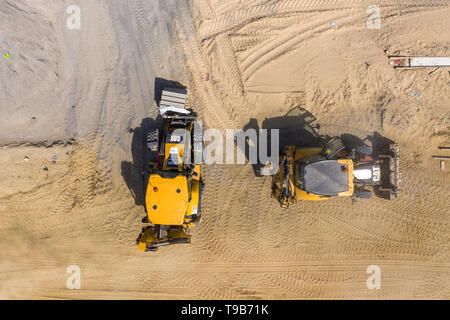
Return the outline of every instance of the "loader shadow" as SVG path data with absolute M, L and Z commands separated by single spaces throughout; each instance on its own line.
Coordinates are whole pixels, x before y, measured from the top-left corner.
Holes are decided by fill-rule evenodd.
M 340 137 L 345 146 L 348 148 L 356 147 L 365 145 L 370 146 L 371 152 L 370 152 L 373 158 L 377 158 L 381 154 L 387 154 L 389 147 L 389 145 L 395 143 L 386 137 L 382 136 L 380 133 L 375 131 L 372 135 L 369 135 L 362 139 L 361 138 L 351 134 L 342 134 Z
M 330 140 L 331 136 L 324 134 L 319 134 L 320 125 L 315 116 L 305 109 L 300 107 L 295 107 L 283 116 L 265 119 L 260 127 L 257 120 L 252 118 L 243 128 L 244 132 L 249 129 L 254 129 L 257 133 L 257 142 L 261 144 L 260 134 L 259 129 L 268 129 L 267 147 L 268 155 L 273 155 L 273 152 L 280 154 L 284 147 L 288 146 L 307 147 L 323 147 Z M 349 148 L 360 146 L 369 146 L 372 150 L 372 155 L 375 159 L 379 155 L 388 152 L 388 147 L 393 141 L 383 136 L 379 132 L 374 132 L 373 135 L 361 138 L 351 134 L 343 133 L 340 137 L 345 146 Z M 278 150 L 271 150 L 271 133 L 270 129 L 279 129 L 279 146 Z M 260 162 L 258 155 L 258 162 L 252 165 L 255 176 L 261 177 L 260 171 L 264 164 Z M 248 140 L 245 141 L 245 150 L 241 150 L 245 155 L 248 162 L 250 148 Z
M 154 100 L 158 106 L 159 104 L 161 99 L 162 93 L 163 88 L 168 87 L 178 88 L 182 89 L 186 89 L 187 88 L 177 81 L 172 80 L 168 80 L 163 78 L 156 77 L 155 79 L 154 86 Z
M 131 146 L 132 161 L 121 161 L 121 174 L 135 201 L 135 205 L 145 205 L 145 191 L 146 185 L 145 176 L 147 159 L 146 136 L 150 129 L 155 128 L 162 128 L 163 122 L 162 118 L 159 114 L 156 119 L 148 118 L 143 119 L 140 126 L 130 130 L 133 134 Z
M 244 132 L 249 129 L 254 129 L 257 133 L 257 141 L 261 144 L 260 134 L 259 129 L 267 129 L 267 145 L 268 155 L 279 154 L 285 146 L 291 145 L 298 146 L 310 146 L 308 147 L 320 146 L 325 138 L 319 135 L 317 131 L 320 127 L 320 126 L 315 117 L 308 111 L 300 107 L 296 107 L 283 116 L 271 118 L 266 118 L 262 123 L 260 128 L 256 119 L 252 119 L 243 127 Z M 279 129 L 279 148 L 276 150 L 272 150 L 271 137 L 272 139 L 272 129 Z M 260 170 L 264 165 L 258 157 L 258 161 L 256 164 L 252 164 L 254 173 L 256 176 L 261 177 Z M 248 162 L 249 160 L 249 153 L 250 147 L 247 139 L 245 145 L 245 150 L 241 150 L 245 155 Z M 258 149 L 261 147 L 259 143 Z

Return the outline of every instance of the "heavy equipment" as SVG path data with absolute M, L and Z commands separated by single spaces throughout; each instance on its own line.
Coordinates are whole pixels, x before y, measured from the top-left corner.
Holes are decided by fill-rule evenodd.
M 204 190 L 204 185 L 201 167 L 203 152 L 205 146 L 201 130 L 196 121 L 197 114 L 190 109 L 186 109 L 187 90 L 178 88 L 163 88 L 159 109 L 164 123 L 162 128 L 151 128 L 146 135 L 146 157 L 147 169 L 145 175 L 145 208 L 147 213 L 142 222 L 151 224 L 144 227 L 137 240 L 140 251 L 155 251 L 160 247 L 172 244 L 183 243 L 190 243 L 191 239 L 189 231 L 192 226 L 198 225 L 201 219 L 202 210 L 201 206 Z
M 288 207 L 298 200 L 324 200 L 340 196 L 352 196 L 356 198 L 370 198 L 373 192 L 378 196 L 391 200 L 396 198 L 399 193 L 398 185 L 400 181 L 399 162 L 399 153 L 397 144 L 389 144 L 382 146 L 377 154 L 373 154 L 371 147 L 365 144 L 361 144 L 350 147 L 345 146 L 340 137 L 332 137 L 323 146 L 307 147 L 288 146 L 283 148 L 280 159 L 280 171 L 273 176 L 272 191 L 272 196 L 278 200 L 282 207 Z

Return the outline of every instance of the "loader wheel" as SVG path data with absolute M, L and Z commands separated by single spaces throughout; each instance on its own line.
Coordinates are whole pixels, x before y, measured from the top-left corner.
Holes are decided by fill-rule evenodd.
M 202 182 L 200 183 L 199 198 L 198 207 L 197 216 L 199 216 L 200 217 L 202 213 L 202 205 L 204 197 L 204 191 L 205 191 L 204 187 L 204 183 Z
M 158 155 L 159 133 L 158 129 L 151 129 L 147 134 L 147 138 L 148 162 L 156 162 L 157 160 Z
M 205 182 L 205 167 L 206 166 L 202 165 L 200 167 L 200 180 L 202 183 L 203 185 Z
M 193 137 L 193 141 L 199 143 L 203 143 L 203 136 L 202 134 L 194 133 Z
M 193 140 L 194 145 L 193 143 L 194 152 L 193 150 L 194 162 L 197 163 L 204 163 L 204 150 L 205 148 L 203 140 L 203 136 L 202 134 L 194 133 Z
M 354 198 L 367 199 L 371 198 L 372 196 L 372 192 L 368 190 L 355 189 L 353 195 Z
M 158 129 L 151 129 L 147 134 L 147 143 L 157 143 L 159 139 L 159 133 Z

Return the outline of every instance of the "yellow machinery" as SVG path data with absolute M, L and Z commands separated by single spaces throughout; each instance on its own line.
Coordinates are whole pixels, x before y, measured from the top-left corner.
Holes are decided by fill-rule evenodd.
M 394 143 L 385 147 L 382 154 L 377 155 L 376 159 L 373 159 L 371 148 L 367 146 L 355 146 L 355 148 L 347 148 L 337 136 L 328 141 L 324 147 L 302 147 L 288 146 L 283 149 L 280 159 L 280 171 L 273 177 L 272 196 L 278 200 L 282 207 L 287 207 L 291 204 L 295 204 L 297 200 L 325 200 L 332 197 L 345 196 L 352 196 L 356 198 L 370 198 L 373 192 L 379 196 L 388 199 L 396 199 L 399 191 L 397 186 L 400 180 L 398 157 L 398 148 Z
M 162 246 L 179 243 L 190 243 L 189 229 L 199 223 L 201 219 L 201 205 L 204 189 L 203 179 L 200 165 L 203 155 L 204 144 L 200 129 L 194 131 L 196 114 L 190 110 L 184 109 L 187 93 L 184 89 L 164 88 L 160 105 L 160 112 L 164 120 L 164 127 L 161 134 L 157 128 L 150 130 L 147 135 L 148 172 L 146 179 L 145 206 L 147 215 L 142 222 L 151 224 L 143 228 L 137 240 L 140 251 L 155 251 Z

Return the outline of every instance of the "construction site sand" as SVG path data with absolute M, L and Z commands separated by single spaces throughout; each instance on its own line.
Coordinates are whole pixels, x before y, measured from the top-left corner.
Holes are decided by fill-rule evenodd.
M 448 69 L 393 70 L 387 63 L 387 54 L 449 56 L 450 8 L 445 1 L 317 1 L 236 1 L 153 1 L 131 0 L 97 1 L 85 0 L 50 2 L 42 0 L 0 0 L 0 299 L 81 299 L 117 298 L 154 299 L 281 299 L 320 298 L 381 299 L 450 298 L 450 174 L 440 170 L 438 161 L 430 159 L 432 154 L 443 154 L 436 146 L 450 144 L 450 75 Z M 144 213 L 139 154 L 134 147 L 140 141 L 143 125 L 157 116 L 155 78 L 172 79 L 189 86 L 191 105 L 209 128 L 242 128 L 252 121 L 261 127 L 264 119 L 283 115 L 293 107 L 300 106 L 318 118 L 321 134 L 352 134 L 362 138 L 374 131 L 398 143 L 401 151 L 402 191 L 398 200 L 390 201 L 377 198 L 362 201 L 343 198 L 322 202 L 301 202 L 284 211 L 270 195 L 271 177 L 255 177 L 252 165 L 214 165 L 205 167 L 207 184 L 202 225 L 192 231 L 192 244 L 166 247 L 152 254 L 139 252 L 135 243 Z M 67 30 L 67 7 L 74 3 L 81 7 L 82 30 Z M 81 270 L 81 290 L 67 290 L 67 266 L 78 265 Z M 381 29 L 369 30 L 366 25 L 368 6 L 375 4 L 381 8 Z M 366 285 L 368 265 L 381 267 L 381 290 L 369 290 Z

